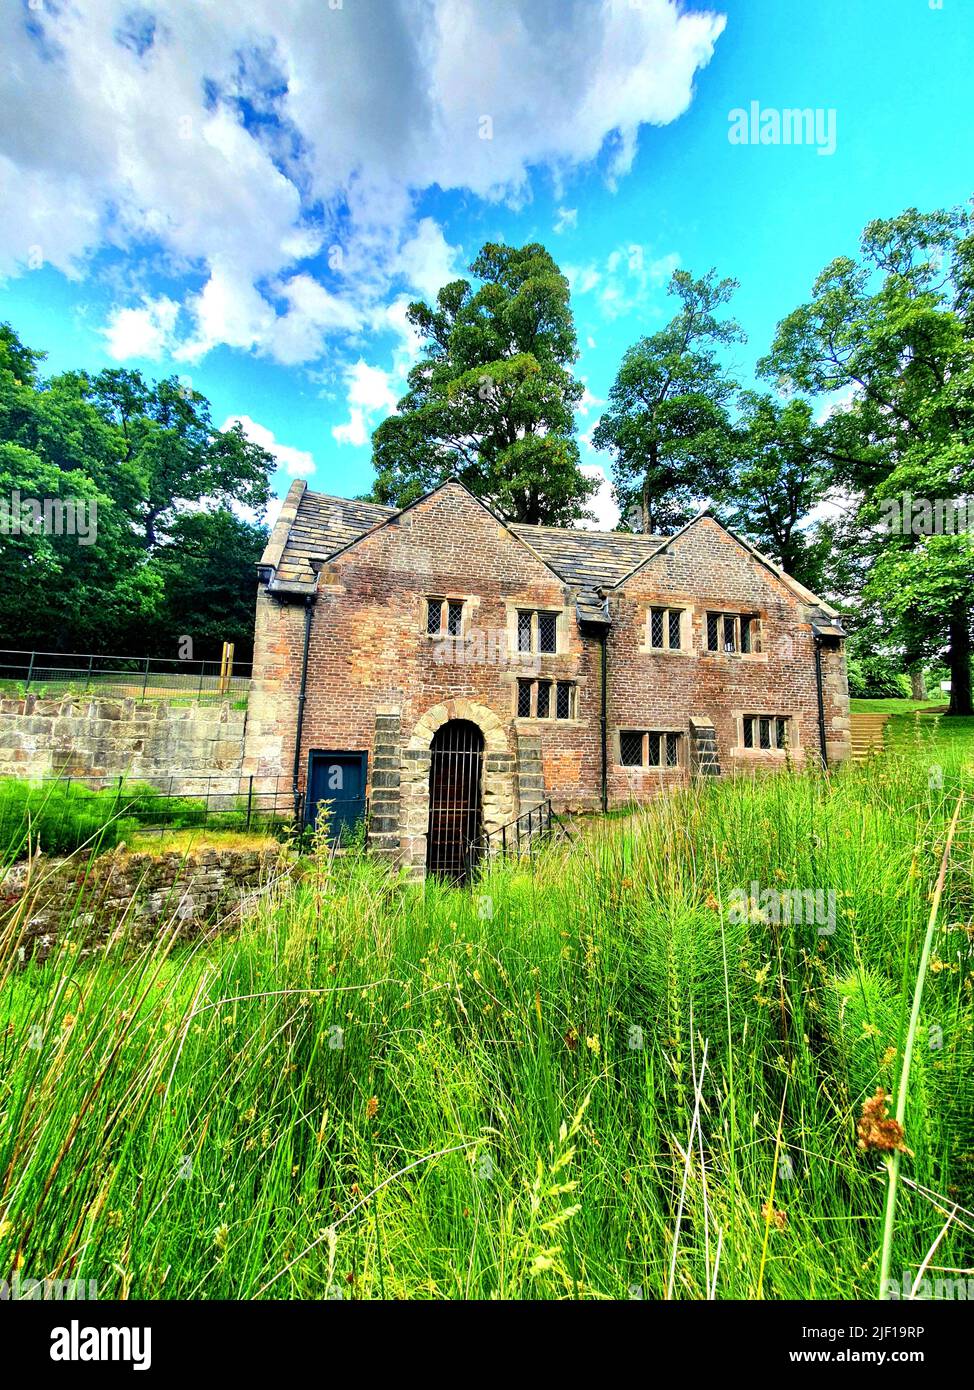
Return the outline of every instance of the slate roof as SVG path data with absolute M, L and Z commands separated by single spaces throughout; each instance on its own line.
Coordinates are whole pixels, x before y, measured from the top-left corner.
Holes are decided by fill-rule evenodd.
M 276 568 L 276 580 L 284 583 L 313 584 L 314 578 L 310 558 L 326 558 L 341 549 L 396 512 L 396 508 L 313 492 L 305 489 L 299 498 L 294 516 L 290 522 Z M 275 563 L 266 553 L 262 563 Z
M 653 553 L 665 538 L 656 536 L 553 527 L 513 523 L 510 529 L 524 540 L 560 575 L 570 584 L 590 589 L 613 586 Z
M 261 564 L 274 566 L 276 585 L 313 585 L 314 579 L 311 558 L 327 558 L 397 512 L 396 508 L 316 493 L 297 483 L 291 488 Z M 664 538 L 651 536 L 512 523 L 510 529 L 530 545 L 545 562 L 570 585 L 588 590 L 613 586 L 651 554 Z
M 274 592 L 302 597 L 313 594 L 316 581 L 311 559 L 325 560 L 401 510 L 396 508 L 311 492 L 303 481 L 293 482 L 258 567 L 266 571 Z M 672 538 L 514 523 L 504 523 L 562 578 L 579 592 L 581 621 L 601 623 L 601 605 L 595 590 L 615 588 Z M 733 538 L 807 603 L 818 606 L 825 618 L 835 618 L 838 611 L 811 593 L 743 538 Z

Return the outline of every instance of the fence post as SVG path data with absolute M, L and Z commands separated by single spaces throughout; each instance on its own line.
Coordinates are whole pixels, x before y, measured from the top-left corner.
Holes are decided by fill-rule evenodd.
M 251 826 L 252 805 L 253 797 L 253 784 L 254 778 L 252 773 L 249 777 L 246 828 L 249 833 Z
M 200 664 L 200 675 L 198 695 L 198 700 L 202 701 L 203 688 L 205 669 L 205 662 L 201 661 Z
M 145 701 L 146 697 L 150 658 L 146 656 L 145 663 L 142 700 Z
M 94 655 L 93 654 L 89 656 L 89 661 L 85 692 L 85 693 L 89 693 L 91 689 L 91 684 L 93 668 Z
M 29 692 L 32 676 L 34 666 L 34 662 L 36 653 L 32 650 L 30 654 L 30 658 L 25 688 L 25 695 Z
M 222 696 L 229 691 L 232 675 L 234 652 L 234 644 L 225 641 L 222 649 L 219 692 Z

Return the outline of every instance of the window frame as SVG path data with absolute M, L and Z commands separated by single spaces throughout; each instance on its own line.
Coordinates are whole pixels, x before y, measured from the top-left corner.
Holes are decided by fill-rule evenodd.
M 741 732 L 740 749 L 747 754 L 784 754 L 796 751 L 797 743 L 794 737 L 795 719 L 794 715 L 761 711 L 741 713 Z M 762 724 L 767 721 L 769 742 L 766 747 L 762 742 Z M 780 741 L 784 734 L 784 742 Z
M 629 771 L 635 770 L 655 772 L 666 771 L 680 771 L 685 765 L 685 735 L 682 729 L 636 729 L 628 727 L 618 729 L 618 765 Z M 638 736 L 641 740 L 641 761 L 637 763 L 623 762 L 622 739 L 627 736 Z M 659 762 L 650 762 L 650 757 L 653 739 L 659 739 Z M 673 751 L 673 761 L 669 760 L 671 747 Z
M 703 649 L 710 656 L 726 656 L 749 657 L 761 655 L 763 625 L 760 613 L 753 611 L 735 611 L 723 609 L 706 608 L 704 612 Z M 712 622 L 717 624 L 717 646 L 710 646 L 710 631 Z M 728 624 L 732 624 L 733 645 L 728 647 L 726 643 Z
M 443 595 L 427 595 L 424 600 L 425 605 L 423 632 L 431 640 L 441 640 L 445 639 L 460 640 L 466 637 L 469 605 L 466 597 Z M 459 628 L 454 632 L 449 631 L 450 610 L 459 607 Z M 435 631 L 430 629 L 430 616 L 437 604 L 439 608 L 439 626 Z
M 520 720 L 528 719 L 545 724 L 563 724 L 578 722 L 578 682 L 573 679 L 559 679 L 555 677 L 544 677 L 532 676 L 516 678 L 514 699 L 515 719 Z M 567 716 L 558 715 L 558 696 L 559 688 L 568 688 L 569 712 Z M 547 713 L 543 715 L 538 713 L 538 696 L 542 685 L 547 689 Z M 524 687 L 528 687 L 530 691 L 529 702 L 529 713 L 525 714 L 520 713 L 520 702 L 521 692 Z
M 666 603 L 650 603 L 646 616 L 645 639 L 644 650 L 654 653 L 675 651 L 684 652 L 688 649 L 685 644 L 687 614 L 688 610 L 685 605 L 678 605 Z M 654 617 L 660 614 L 661 636 L 662 640 L 658 645 L 654 640 Z M 674 646 L 672 642 L 672 630 L 674 618 L 677 625 L 678 644 Z
M 563 650 L 560 637 L 563 611 L 542 606 L 529 608 L 517 604 L 514 611 L 515 648 L 519 655 L 556 655 Z M 541 648 L 541 616 L 552 618 L 554 630 L 554 646 L 550 648 Z M 529 619 L 528 630 L 529 645 L 525 647 L 521 645 L 522 619 L 525 615 Z

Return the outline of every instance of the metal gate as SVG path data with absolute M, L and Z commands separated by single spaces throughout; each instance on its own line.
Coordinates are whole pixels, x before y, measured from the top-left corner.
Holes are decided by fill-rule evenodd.
M 480 729 L 470 721 L 454 720 L 443 725 L 435 734 L 431 746 L 427 856 L 427 871 L 462 883 L 470 877 L 480 857 L 482 820 L 481 789 L 484 740 Z

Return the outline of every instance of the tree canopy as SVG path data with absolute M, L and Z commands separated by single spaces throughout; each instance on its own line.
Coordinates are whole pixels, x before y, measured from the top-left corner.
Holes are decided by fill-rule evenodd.
M 751 391 L 741 393 L 737 417 L 727 436 L 727 471 L 713 491 L 727 525 L 747 536 L 779 561 L 787 572 L 814 591 L 821 585 L 828 539 L 819 528 L 809 525 L 810 517 L 831 483 L 831 467 L 825 458 L 821 430 L 814 424 L 811 404 L 800 398 L 781 403 L 769 395 Z
M 700 498 L 714 492 L 726 451 L 730 425 L 729 409 L 736 387 L 718 358 L 718 347 L 744 339 L 737 322 L 720 316 L 738 286 L 733 279 L 718 280 L 714 269 L 698 280 L 685 270 L 676 270 L 668 290 L 679 302 L 679 310 L 663 330 L 641 339 L 627 351 L 609 395 L 608 408 L 593 432 L 593 444 L 612 453 L 614 493 L 624 520 L 634 529 L 648 533 L 673 531 L 692 517 Z
M 959 504 L 965 510 L 974 491 L 974 344 L 972 313 L 974 239 L 970 215 L 959 209 L 925 214 L 911 208 L 897 217 L 869 222 L 862 235 L 859 258 L 839 257 L 824 269 L 813 286 L 812 299 L 784 318 L 761 370 L 811 392 L 839 397 L 825 430 L 834 476 L 852 499 L 853 523 L 846 530 L 846 543 L 865 560 L 863 598 L 875 602 L 909 660 L 937 657 L 946 651 L 951 677 L 951 713 L 971 713 L 971 630 L 974 589 L 974 533 L 966 525 L 947 531 L 932 518 L 931 527 L 902 515 L 906 498 Z
M 423 340 L 422 357 L 408 374 L 408 391 L 393 414 L 375 430 L 372 460 L 377 472 L 372 499 L 387 504 L 405 506 L 451 475 L 513 519 L 523 522 L 565 525 L 582 518 L 595 485 L 581 470 L 573 415 L 585 389 L 571 371 L 578 354 L 568 283 L 546 249 L 537 243 L 518 248 L 488 242 L 469 267 L 479 286 L 461 278 L 440 289 L 434 306 L 416 301 L 406 315 Z
M 0 539 L 0 627 L 7 647 L 176 656 L 179 637 L 191 636 L 197 657 L 213 657 L 229 639 L 244 657 L 252 645 L 253 569 L 267 534 L 262 526 L 239 518 L 234 506 L 262 512 L 269 497 L 268 479 L 275 460 L 236 429 L 222 432 L 213 427 L 208 401 L 173 378 L 151 384 L 137 372 L 110 370 L 94 375 L 68 371 L 43 380 L 40 371 L 45 355 L 24 345 L 9 324 L 0 325 L 0 494 L 9 510 L 12 500 L 95 504 L 90 535 L 48 528 L 8 526 Z

